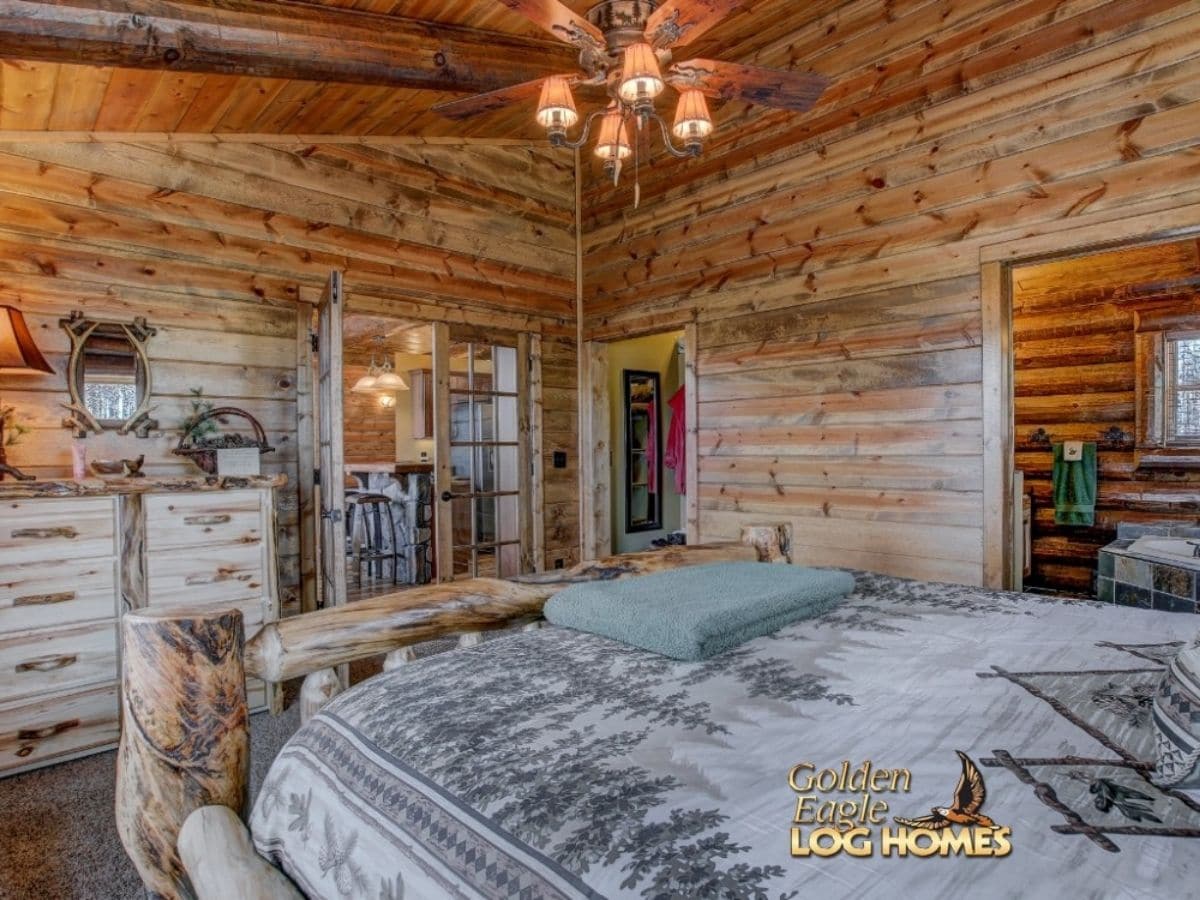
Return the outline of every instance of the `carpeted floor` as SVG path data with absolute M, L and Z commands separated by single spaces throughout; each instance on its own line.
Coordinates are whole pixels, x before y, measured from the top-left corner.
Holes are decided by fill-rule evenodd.
M 134 900 L 143 896 L 141 881 L 118 840 L 113 809 L 116 753 L 111 751 L 0 780 L 0 900 Z M 278 718 L 262 712 L 251 717 L 251 793 L 252 801 L 273 759 L 299 723 L 295 683 L 287 686 L 288 709 Z M 355 683 L 379 671 L 380 660 L 369 660 L 352 667 L 351 680 Z M 454 641 L 435 641 L 414 648 L 421 657 L 454 648 Z

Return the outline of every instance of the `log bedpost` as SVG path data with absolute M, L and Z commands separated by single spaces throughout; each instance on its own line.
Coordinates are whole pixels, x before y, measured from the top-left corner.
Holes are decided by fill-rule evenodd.
M 248 804 L 249 764 L 249 732 L 243 661 L 244 640 L 242 615 L 237 609 L 205 612 L 148 609 L 125 614 L 122 621 L 122 725 L 117 764 L 115 813 L 120 838 L 152 898 L 192 898 L 194 894 L 177 852 L 177 838 L 184 821 L 193 810 L 208 805 L 225 806 L 242 816 Z
M 759 562 L 786 564 L 792 563 L 792 525 L 788 523 L 753 525 L 743 526 L 741 533 L 742 542 L 752 546 L 756 549 Z

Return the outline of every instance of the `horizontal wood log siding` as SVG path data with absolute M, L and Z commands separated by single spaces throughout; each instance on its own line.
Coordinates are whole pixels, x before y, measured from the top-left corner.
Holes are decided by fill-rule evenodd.
M 1116 538 L 1116 523 L 1166 520 L 1196 522 L 1200 512 L 1200 472 L 1137 470 L 1132 450 L 1100 450 L 1097 513 L 1095 527 L 1055 526 L 1051 480 L 1052 454 L 1029 439 L 1040 428 L 1054 440 L 1098 440 L 1101 433 L 1115 426 L 1132 437 L 1135 432 L 1135 393 L 1134 308 L 1156 294 L 1155 286 L 1200 277 L 1200 248 L 1194 239 L 1015 269 L 1013 273 L 1013 308 L 1015 463 L 1026 475 L 1026 491 L 1033 493 L 1033 571 L 1030 583 L 1069 591 L 1092 592 L 1098 549 Z
M 0 300 L 25 310 L 38 342 L 59 374 L 51 377 L 0 376 L 0 402 L 17 406 L 19 419 L 34 429 L 9 453 L 14 463 L 41 477 L 70 476 L 70 433 L 62 429 L 67 339 L 57 320 L 75 308 L 97 317 L 145 316 L 160 332 L 150 343 L 154 380 L 154 412 L 163 428 L 147 440 L 106 435 L 87 440 L 89 458 L 147 455 L 147 471 L 154 474 L 195 472 L 190 463 L 169 455 L 195 386 L 220 403 L 246 408 L 261 420 L 276 451 L 263 459 L 266 470 L 289 475 L 289 487 L 279 493 L 280 551 L 285 593 L 297 584 L 296 299 L 316 300 L 331 268 L 343 270 L 349 308 L 410 318 L 472 322 L 544 334 L 546 358 L 546 452 L 575 447 L 573 178 L 571 162 L 523 147 L 193 145 L 182 146 L 38 142 L 0 146 Z M 576 561 L 578 537 L 570 473 L 547 466 L 547 563 Z
M 1179 207 L 1200 197 L 1200 8 L 1187 0 L 1072 0 L 900 2 L 829 0 L 798 27 L 749 39 L 755 62 L 815 69 L 833 79 L 829 92 L 808 115 L 796 116 L 732 105 L 719 112 L 720 126 L 701 160 L 677 164 L 657 154 L 649 171 L 643 166 L 640 210 L 632 208 L 631 179 L 615 190 L 592 171 L 585 191 L 585 305 L 589 337 L 604 338 L 698 323 L 699 353 L 700 536 L 704 541 L 734 535 L 740 523 L 783 515 L 793 521 L 799 560 L 973 583 L 982 581 L 982 478 L 980 256 L 988 245 Z

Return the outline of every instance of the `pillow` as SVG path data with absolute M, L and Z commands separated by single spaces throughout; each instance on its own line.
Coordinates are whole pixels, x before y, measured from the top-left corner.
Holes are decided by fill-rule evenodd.
M 1158 785 L 1182 788 L 1200 788 L 1200 634 L 1189 645 L 1182 648 L 1172 661 L 1160 685 L 1153 702 L 1153 721 L 1155 731 L 1157 766 L 1154 780 Z

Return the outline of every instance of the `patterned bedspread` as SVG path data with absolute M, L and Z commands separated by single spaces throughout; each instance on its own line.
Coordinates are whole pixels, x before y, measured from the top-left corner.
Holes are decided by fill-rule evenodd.
M 856 573 L 859 587 L 838 609 L 705 662 L 683 664 L 588 634 L 550 627 L 435 656 L 370 680 L 338 698 L 293 737 L 275 762 L 250 818 L 255 844 L 312 897 L 414 898 L 469 897 L 746 897 L 779 900 L 800 896 L 1150 897 L 1194 897 L 1200 883 L 1200 796 L 1160 790 L 1151 783 L 1150 700 L 1168 656 L 1200 627 L 1200 616 L 1058 601 Z M 882 830 L 951 803 L 961 768 L 956 749 L 975 761 L 987 791 L 982 813 L 1010 831 L 1011 854 L 1001 857 L 881 855 Z M 792 828 L 799 828 L 800 851 L 820 824 L 811 819 L 827 800 L 888 808 L 866 827 L 874 846 L 870 855 L 794 856 Z M 853 780 L 794 791 L 788 773 L 840 772 L 906 769 L 909 782 L 876 778 L 866 804 Z

